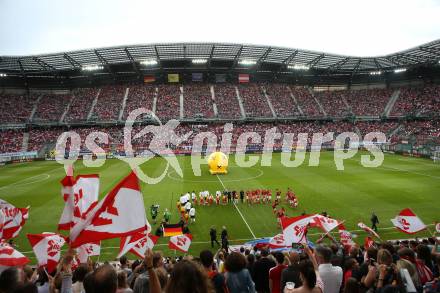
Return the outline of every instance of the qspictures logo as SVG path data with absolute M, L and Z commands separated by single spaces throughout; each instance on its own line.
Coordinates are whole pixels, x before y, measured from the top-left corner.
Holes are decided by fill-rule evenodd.
M 363 167 L 374 168 L 383 165 L 384 155 L 380 146 L 386 142 L 386 135 L 381 132 L 369 132 L 361 139 L 357 133 L 351 132 L 343 132 L 336 135 L 334 132 L 298 133 L 281 132 L 275 127 L 266 129 L 263 136 L 257 131 L 241 131 L 234 146 L 234 125 L 230 123 L 223 124 L 223 132 L 220 137 L 213 131 L 198 132 L 197 134 L 190 130 L 182 134 L 178 129 L 180 122 L 176 120 L 170 120 L 164 124 L 149 110 L 144 108 L 139 108 L 132 111 L 126 119 L 123 131 L 123 151 L 115 157 L 128 164 L 141 180 L 148 184 L 156 184 L 162 181 L 170 167 L 183 179 L 183 172 L 174 150 L 178 149 L 182 145 L 191 150 L 191 166 L 194 176 L 202 176 L 202 166 L 207 165 L 206 156 L 218 150 L 228 155 L 234 155 L 236 165 L 241 168 L 250 168 L 259 164 L 268 167 L 272 166 L 274 149 L 281 150 L 280 162 L 284 167 L 294 168 L 303 165 L 306 161 L 306 153 L 309 152 L 308 166 L 319 166 L 321 151 L 324 145 L 332 145 L 334 162 L 336 170 L 344 171 L 344 161 L 351 159 L 357 154 L 360 148 L 364 149 L 370 154 L 361 154 L 360 163 Z M 63 132 L 58 138 L 56 145 L 55 158 L 58 163 L 68 166 L 76 162 L 81 154 L 81 137 L 76 131 Z M 101 131 L 96 131 L 89 133 L 85 139 L 85 148 L 89 151 L 83 154 L 83 164 L 87 167 L 99 167 L 105 164 L 107 156 L 105 151 L 100 145 L 109 144 L 109 134 Z M 162 156 L 166 161 L 166 167 L 162 174 L 156 177 L 150 177 L 139 167 L 156 156 Z M 158 121 L 157 125 L 147 125 L 140 131 L 133 135 L 135 121 L 143 115 L 148 115 Z M 133 146 L 133 140 L 143 140 L 148 143 L 148 148 L 141 151 L 136 151 Z M 261 150 L 261 156 L 247 156 L 246 154 L 251 147 L 258 145 Z M 242 130 L 243 125 L 237 125 L 238 129 Z

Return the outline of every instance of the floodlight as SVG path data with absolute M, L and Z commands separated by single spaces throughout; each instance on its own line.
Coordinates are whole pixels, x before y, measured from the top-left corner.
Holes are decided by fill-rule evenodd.
M 394 73 L 401 73 L 406 71 L 408 69 L 404 68 L 398 68 L 394 70 Z
M 287 69 L 300 70 L 309 70 L 310 68 L 309 66 L 302 64 L 292 64 L 294 65 L 290 65 L 286 66 L 289 68 Z
M 148 60 L 144 60 L 140 61 L 140 64 L 144 65 L 149 66 L 157 65 L 158 63 L 156 59 L 146 59 Z
M 382 71 L 373 71 L 368 74 L 372 75 L 381 75 L 382 73 Z
M 86 65 L 82 66 L 82 70 L 87 71 L 93 71 L 102 70 L 103 68 L 103 66 L 94 64 L 90 65 Z
M 239 61 L 239 64 L 244 65 L 251 66 L 249 65 L 254 65 L 258 62 L 255 60 L 247 59 L 243 59 Z
M 195 64 L 203 64 L 207 63 L 207 59 L 192 59 L 192 63 Z
M 0 73 L 0 77 L 6 77 L 8 75 L 5 73 Z

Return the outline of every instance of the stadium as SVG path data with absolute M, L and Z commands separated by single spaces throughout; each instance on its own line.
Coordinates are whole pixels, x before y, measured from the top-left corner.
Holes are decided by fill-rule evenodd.
M 389 250 L 394 260 L 402 256 L 401 249 L 406 248 L 416 252 L 414 291 L 404 286 L 406 292 L 421 292 L 439 273 L 438 235 L 440 174 L 440 39 L 391 53 L 372 56 L 345 55 L 298 48 L 240 43 L 206 42 L 151 43 L 66 51 L 55 53 L 0 56 L 0 229 L 3 249 L 15 248 L 22 256 L 9 263 L 0 251 L 0 266 L 21 268 L 25 264 L 41 274 L 42 267 L 55 277 L 68 266 L 70 270 L 81 266 L 79 247 L 99 242 L 99 253 L 86 255 L 86 263 L 93 261 L 98 265 L 109 261 L 119 267 L 123 248 L 131 262 L 144 258 L 136 264 L 153 275 L 146 263 L 152 259 L 144 257 L 147 239 L 165 257 L 164 266 L 172 278 L 178 278 L 171 269 L 188 258 L 201 259 L 206 250 L 212 251 L 217 272 L 227 276 L 224 287 L 230 292 L 294 292 L 285 282 L 274 287 L 271 273 L 263 272 L 272 281 L 262 284 L 250 259 L 261 261 L 269 251 L 274 265 L 292 265 L 291 253 L 307 254 L 311 248 L 319 264 L 324 264 L 326 250 L 331 250 L 333 263 L 356 282 L 357 271 L 344 262 L 351 257 L 368 269 L 367 252 Z M 254 283 L 242 291 L 229 283 L 235 254 L 244 254 Z M 59 241 L 54 253 L 43 257 L 37 253 L 35 237 L 48 237 L 46 232 Z M 321 292 L 359 292 L 372 288 L 364 279 L 366 273 L 357 280 L 358 291 L 339 284 L 338 291 L 332 291 L 323 275 Z M 302 228 L 300 241 L 288 241 L 290 225 L 305 218 L 310 219 Z M 430 279 L 420 272 L 422 248 L 433 249 L 424 265 L 430 269 Z M 127 268 L 128 285 L 136 290 L 134 273 Z M 140 234 L 145 241 L 141 255 L 135 252 L 141 244 L 132 240 Z M 172 280 L 160 284 L 170 292 L 209 292 L 194 290 L 170 291 Z M 172 243 L 172 237 L 183 237 L 191 244 Z M 66 255 L 73 256 L 70 248 L 76 248 L 75 268 Z M 313 288 L 304 274 L 299 281 Z M 106 220 L 115 225 L 104 232 L 95 227 L 112 226 Z M 276 244 L 277 237 L 282 237 L 282 245 Z M 128 228 L 115 227 L 118 221 Z

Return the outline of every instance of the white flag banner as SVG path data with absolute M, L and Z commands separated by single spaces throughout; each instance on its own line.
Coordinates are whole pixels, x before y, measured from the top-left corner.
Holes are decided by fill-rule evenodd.
M 426 229 L 426 225 L 421 221 L 421 219 L 408 208 L 407 208 L 403 210 L 393 219 L 391 219 L 391 221 L 396 228 L 402 232 L 409 234 L 413 234 L 421 231 Z
M 181 234 L 183 235 L 179 235 L 170 237 L 168 247 L 173 250 L 177 250 L 182 252 L 187 253 L 191 244 L 192 240 L 192 235 L 190 234 Z
M 56 267 L 60 259 L 61 255 L 61 249 L 65 242 L 65 238 L 61 235 L 54 233 L 48 232 L 40 234 L 27 234 L 27 237 L 30 243 L 38 261 L 38 266 L 46 266 L 49 273 L 51 273 Z

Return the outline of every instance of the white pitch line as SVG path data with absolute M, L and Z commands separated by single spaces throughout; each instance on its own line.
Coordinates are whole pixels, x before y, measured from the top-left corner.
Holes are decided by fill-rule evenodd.
M 240 210 L 237 206 L 233 200 L 233 204 L 243 220 L 253 237 L 255 240 L 256 238 L 256 237 L 254 233 L 247 222 Z M 218 175 L 216 175 L 216 176 L 221 184 L 225 190 L 227 189 Z

